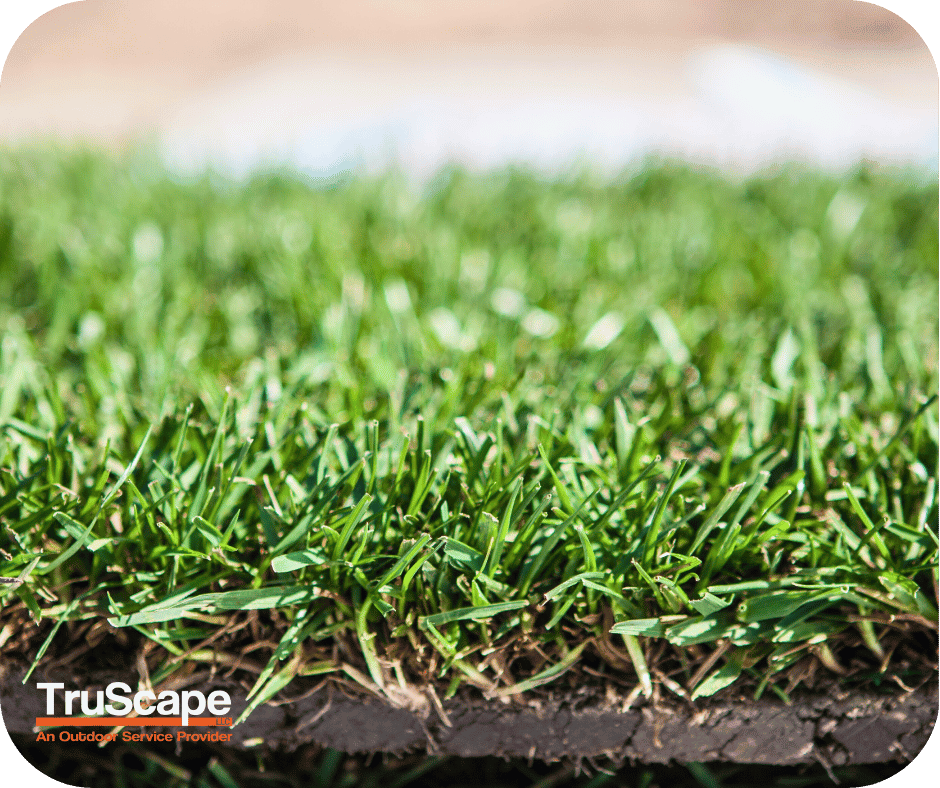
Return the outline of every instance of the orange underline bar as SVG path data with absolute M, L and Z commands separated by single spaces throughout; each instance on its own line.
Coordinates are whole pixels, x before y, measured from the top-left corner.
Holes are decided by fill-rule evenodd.
M 36 727 L 58 727 L 62 726 L 73 727 L 98 726 L 111 727 L 183 727 L 182 717 L 156 717 L 144 716 L 134 717 L 107 716 L 103 717 L 36 717 Z M 188 721 L 188 727 L 197 726 L 206 726 L 215 727 L 220 724 L 220 717 L 190 717 Z

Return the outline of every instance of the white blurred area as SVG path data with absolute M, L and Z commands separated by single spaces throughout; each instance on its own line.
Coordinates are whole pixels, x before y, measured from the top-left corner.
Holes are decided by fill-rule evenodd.
M 861 160 L 937 169 L 937 72 L 926 45 L 904 21 L 877 6 L 846 0 L 731 0 L 612 3 L 520 0 L 516 3 L 365 0 L 343 3 L 145 0 L 87 0 L 51 11 L 27 30 L 12 51 L 0 83 L 0 135 L 14 139 L 55 136 L 121 146 L 142 138 L 155 141 L 169 164 L 184 173 L 210 166 L 235 175 L 289 163 L 321 177 L 353 169 L 379 170 L 392 166 L 423 178 L 450 161 L 479 169 L 520 162 L 548 172 L 582 163 L 614 172 L 649 155 L 677 157 L 734 170 L 752 170 L 782 159 L 797 159 L 838 170 Z

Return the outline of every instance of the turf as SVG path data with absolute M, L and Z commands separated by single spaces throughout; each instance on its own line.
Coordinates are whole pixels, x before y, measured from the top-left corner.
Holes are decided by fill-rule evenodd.
M 26 650 L 33 667 L 58 643 L 97 642 L 115 627 L 144 637 L 144 665 L 154 686 L 189 666 L 209 663 L 249 669 L 256 705 L 303 676 L 335 674 L 399 701 L 405 687 L 432 681 L 450 695 L 466 683 L 492 696 L 517 696 L 572 675 L 698 698 L 737 684 L 784 697 L 820 669 L 850 682 L 916 682 L 936 666 L 937 592 L 937 188 L 932 176 L 865 165 L 836 177 L 790 165 L 739 181 L 683 165 L 656 162 L 611 181 L 582 170 L 548 181 L 517 169 L 481 176 L 448 169 L 420 188 L 393 174 L 315 182 L 281 171 L 234 184 L 212 175 L 181 183 L 142 152 L 117 161 L 91 151 L 6 150 L 0 166 L 0 540 L 1 650 Z

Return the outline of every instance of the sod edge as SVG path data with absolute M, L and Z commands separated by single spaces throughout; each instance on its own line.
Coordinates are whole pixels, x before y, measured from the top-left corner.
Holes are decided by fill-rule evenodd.
M 343 643 L 342 631 L 332 644 L 334 672 L 296 677 L 261 703 L 250 703 L 249 695 L 263 664 L 253 659 L 251 623 L 259 624 L 260 611 L 239 614 L 242 624 L 219 643 L 210 663 L 191 661 L 153 689 L 227 690 L 233 699 L 232 715 L 241 718 L 252 704 L 251 713 L 235 727 L 217 729 L 231 735 L 224 746 L 288 751 L 308 742 L 350 752 L 389 752 L 422 751 L 466 757 L 492 755 L 543 759 L 598 758 L 617 766 L 625 760 L 655 763 L 711 760 L 747 763 L 790 764 L 818 762 L 833 765 L 911 760 L 930 734 L 937 709 L 936 675 L 930 673 L 929 652 L 916 664 L 913 652 L 929 649 L 930 637 L 909 631 L 890 647 L 895 653 L 892 670 L 918 665 L 921 676 L 904 676 L 912 685 L 890 680 L 892 674 L 840 686 L 815 653 L 809 653 L 776 678 L 787 679 L 786 703 L 772 691 L 757 696 L 758 680 L 748 675 L 708 698 L 691 699 L 678 683 L 676 655 L 646 640 L 653 692 L 648 699 L 631 669 L 612 670 L 589 651 L 554 681 L 511 695 L 485 697 L 481 689 L 467 685 L 448 698 L 446 682 L 372 684 L 354 640 Z M 73 626 L 74 641 L 59 640 L 24 683 L 29 662 L 5 649 L 0 707 L 10 732 L 36 734 L 35 719 L 46 712 L 37 705 L 36 681 L 61 681 L 69 688 L 98 689 L 118 679 L 135 689 L 146 686 L 167 654 L 136 630 L 114 629 L 99 619 L 100 625 Z M 867 650 L 859 641 L 839 655 L 858 672 Z M 255 631 L 273 646 L 277 638 L 264 628 Z M 719 660 L 715 655 L 703 672 L 709 672 Z M 116 741 L 126 734 L 116 727 Z
M 632 603 L 597 571 L 599 553 L 591 544 L 630 497 L 602 500 L 577 521 L 590 495 L 576 509 L 542 448 L 530 479 L 502 485 L 507 505 L 499 528 L 483 529 L 479 547 L 448 534 L 405 541 L 374 573 L 371 585 L 354 561 L 330 561 L 350 546 L 359 560 L 372 526 L 354 531 L 368 511 L 369 495 L 332 511 L 315 497 L 341 505 L 352 490 L 348 469 L 338 483 L 324 472 L 307 501 L 281 503 L 269 479 L 262 485 L 277 507 L 268 507 L 264 539 L 273 548 L 261 553 L 262 570 L 254 579 L 319 572 L 319 581 L 274 585 L 255 583 L 244 589 L 211 591 L 211 577 L 198 575 L 184 592 L 117 616 L 102 615 L 105 599 L 113 612 L 119 583 L 106 573 L 96 586 L 67 583 L 72 601 L 61 616 L 44 612 L 56 624 L 39 638 L 28 592 L 4 611 L 4 650 L 36 655 L 30 668 L 51 662 L 67 664 L 98 648 L 115 623 L 121 631 L 148 634 L 141 652 L 147 674 L 158 685 L 207 663 L 229 673 L 254 663 L 247 717 L 299 677 L 335 673 L 396 706 L 408 707 L 408 689 L 449 667 L 450 681 L 439 687 L 438 697 L 447 700 L 463 681 L 482 691 L 485 698 L 510 699 L 574 674 L 622 686 L 625 680 L 647 700 L 655 688 L 690 701 L 715 693 L 743 678 L 759 679 L 754 698 L 772 692 L 788 703 L 787 693 L 818 671 L 893 680 L 904 691 L 936 671 L 932 609 L 917 585 L 886 579 L 898 598 L 871 593 L 863 598 L 842 584 L 824 583 L 825 574 L 793 568 L 778 578 L 709 585 L 701 598 L 688 600 L 689 614 L 623 618 Z M 531 515 L 542 484 L 550 484 L 573 514 L 559 510 L 540 535 L 535 561 L 560 545 L 558 537 L 570 524 L 577 535 L 556 554 L 568 557 L 568 579 L 555 585 L 551 573 L 533 584 L 528 598 L 492 603 L 480 591 L 511 592 L 513 586 L 479 570 L 504 568 L 489 556 L 499 533 L 516 536 Z M 420 583 L 422 566 L 437 572 L 458 567 L 456 589 L 462 579 L 470 588 L 472 605 L 417 617 L 392 609 L 405 595 L 384 581 L 402 575 Z M 798 489 L 800 472 L 767 491 L 770 470 L 763 469 L 728 491 L 698 529 L 697 544 L 741 496 L 732 527 L 750 510 L 760 514 L 742 522 L 752 535 L 777 505 Z M 669 476 L 653 482 L 625 510 L 648 525 L 638 533 L 641 539 L 661 523 L 686 464 L 674 461 Z M 51 563 L 86 546 L 91 553 L 120 539 L 90 539 L 91 530 L 60 510 L 52 515 L 76 541 Z M 135 489 L 132 477 L 147 437 L 110 491 L 102 486 L 98 511 L 117 499 L 120 485 Z M 443 641 L 446 626 L 467 636 L 480 626 L 477 643 L 461 650 Z M 686 643 L 667 637 L 688 624 L 708 629 L 707 637 Z M 853 611 L 851 603 L 907 605 L 911 612 Z M 34 559 L 6 590 L 27 592 Z M 327 510 L 318 529 L 312 528 L 305 508 L 312 502 Z M 210 545 L 217 534 L 205 517 L 191 520 Z M 213 501 L 204 472 L 197 481 L 196 497 Z M 844 487 L 847 510 L 864 512 L 850 486 Z M 635 559 L 632 564 L 655 596 L 658 586 Z M 41 581 L 33 586 L 46 600 L 60 589 Z M 781 631 L 803 623 L 802 637 L 780 638 Z M 887 554 L 867 553 L 869 565 L 896 559 Z M 444 483 L 429 510 L 446 507 Z M 406 441 L 399 462 L 419 460 Z M 926 541 L 898 528 L 914 549 Z M 591 590 L 622 604 L 618 606 L 589 598 Z M 74 651 L 67 648 L 70 634 L 86 641 Z M 523 578 L 534 575 L 531 561 L 519 564 Z M 232 558 L 215 551 L 227 568 L 240 566 Z M 763 636 L 780 643 L 768 652 L 761 642 Z M 272 652 L 267 665 L 251 655 Z M 110 525 L 120 535 L 121 521 L 111 516 Z M 726 536 L 713 542 L 711 552 L 729 541 Z M 637 553 L 656 561 L 657 549 Z M 514 658 L 526 667 L 507 672 Z M 184 619 L 202 629 L 182 630 Z M 680 584 L 667 580 L 673 592 L 683 592 Z M 306 549 L 289 550 L 304 537 Z M 331 580 L 343 593 L 322 587 Z M 507 538 L 507 556 L 517 544 Z M 532 613 L 526 626 L 520 610 Z M 57 656 L 45 653 L 54 642 Z M 186 649 L 173 644 L 183 636 Z M 544 637 L 554 626 L 557 637 Z M 200 585 L 210 593 L 194 594 Z

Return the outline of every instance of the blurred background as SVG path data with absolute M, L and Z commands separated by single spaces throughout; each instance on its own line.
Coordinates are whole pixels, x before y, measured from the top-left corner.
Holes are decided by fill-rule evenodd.
M 12 49 L 0 79 L 0 140 L 52 137 L 122 146 L 141 139 L 157 144 L 170 165 L 185 172 L 210 163 L 233 174 L 288 161 L 320 176 L 355 168 L 381 169 L 393 164 L 422 177 L 449 161 L 486 168 L 513 161 L 548 170 L 588 161 L 598 168 L 617 170 L 652 153 L 749 171 L 775 160 L 797 158 L 819 166 L 839 169 L 862 159 L 937 167 L 937 71 L 926 45 L 910 25 L 884 8 L 852 0 L 752 0 L 593 2 L 589 0 L 454 1 L 396 0 L 308 1 L 85 0 L 55 8 L 31 24 Z

